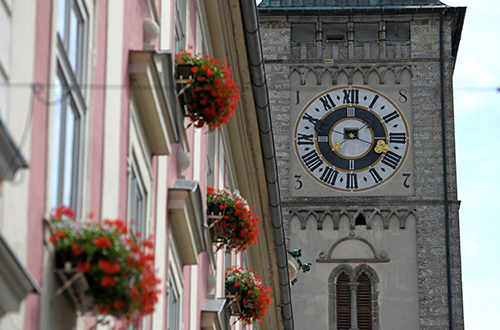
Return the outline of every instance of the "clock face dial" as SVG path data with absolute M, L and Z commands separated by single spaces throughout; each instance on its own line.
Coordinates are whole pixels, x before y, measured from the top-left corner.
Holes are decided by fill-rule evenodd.
M 318 182 L 327 187 L 335 190 L 351 192 L 363 191 L 375 188 L 386 182 L 400 169 L 406 158 L 409 147 L 409 133 L 407 123 L 402 112 L 389 98 L 374 90 L 358 86 L 345 86 L 326 91 L 318 95 L 307 104 L 300 113 L 295 124 L 294 135 L 294 142 L 296 154 L 302 167 Z

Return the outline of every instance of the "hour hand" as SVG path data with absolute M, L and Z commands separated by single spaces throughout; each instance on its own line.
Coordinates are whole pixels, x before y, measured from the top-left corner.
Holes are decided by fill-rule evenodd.
M 372 122 L 370 120 L 366 119 L 364 119 L 363 124 L 364 122 L 364 126 L 363 126 L 357 130 L 359 131 L 365 128 L 370 128 L 372 126 Z
M 324 120 L 317 120 L 315 124 L 315 131 L 318 133 L 322 134 L 326 134 L 328 133 L 328 129 L 327 124 Z

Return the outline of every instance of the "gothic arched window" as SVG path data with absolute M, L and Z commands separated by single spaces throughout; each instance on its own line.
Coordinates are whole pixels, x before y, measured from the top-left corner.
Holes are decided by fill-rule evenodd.
M 329 282 L 329 298 L 330 310 L 329 320 L 330 330 L 348 330 L 352 329 L 365 330 L 378 330 L 378 294 L 377 289 L 379 281 L 375 272 L 368 265 L 361 265 L 354 269 L 348 265 L 340 265 L 334 269 L 330 275 Z

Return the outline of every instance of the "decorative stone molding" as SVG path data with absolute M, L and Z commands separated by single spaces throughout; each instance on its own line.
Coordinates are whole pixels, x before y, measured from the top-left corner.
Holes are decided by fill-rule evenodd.
M 378 253 L 375 248 L 370 242 L 363 238 L 357 237 L 345 237 L 336 241 L 330 248 L 327 254 L 326 253 L 326 258 L 322 258 L 316 259 L 316 262 L 321 263 L 362 263 L 360 262 L 369 263 L 386 263 L 390 261 L 385 251 Z M 353 240 L 358 241 L 362 244 L 366 245 L 370 250 L 374 256 L 371 258 L 333 258 L 335 249 L 342 243 L 349 240 Z
M 344 65 L 334 64 L 332 65 L 311 65 L 307 66 L 301 65 L 292 65 L 288 73 L 288 79 L 295 73 L 299 74 L 302 86 L 306 84 L 306 78 L 309 73 L 315 74 L 317 85 L 321 85 L 323 75 L 327 72 L 330 74 L 332 81 L 332 85 L 337 85 L 339 75 L 343 74 L 347 77 L 349 86 L 353 84 L 353 79 L 356 73 L 360 73 L 363 78 L 363 84 L 368 86 L 370 74 L 374 73 L 378 76 L 379 84 L 384 85 L 386 74 L 390 72 L 394 75 L 396 84 L 401 84 L 401 76 L 404 71 L 407 71 L 413 79 L 414 74 L 410 65 L 404 64 L 384 64 L 362 65 Z
M 349 207 L 327 208 L 321 208 L 315 209 L 296 207 L 298 208 L 288 208 L 290 221 L 295 215 L 300 221 L 302 230 L 305 230 L 308 219 L 312 218 L 316 220 L 317 224 L 317 230 L 322 230 L 324 220 L 327 216 L 331 218 L 333 222 L 333 229 L 338 230 L 341 217 L 344 216 L 348 217 L 350 224 L 350 229 L 354 230 L 357 217 L 361 214 L 366 220 L 366 229 L 373 229 L 373 221 L 376 216 L 380 217 L 382 221 L 384 229 L 388 230 L 391 217 L 396 217 L 398 220 L 400 229 L 406 229 L 406 219 L 411 215 L 418 219 L 416 209 L 403 206 L 394 208 L 386 207 Z

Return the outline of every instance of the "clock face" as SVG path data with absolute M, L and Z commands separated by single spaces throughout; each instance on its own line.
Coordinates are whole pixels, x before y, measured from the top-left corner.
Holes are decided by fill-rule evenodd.
M 401 110 L 387 97 L 381 93 L 365 87 L 355 86 L 345 86 L 326 91 L 318 95 L 303 108 L 296 121 L 293 138 L 296 154 L 300 164 L 311 177 L 321 184 L 334 190 L 351 192 L 364 191 L 375 188 L 385 183 L 399 171 L 407 156 L 409 147 L 409 133 L 407 123 Z

